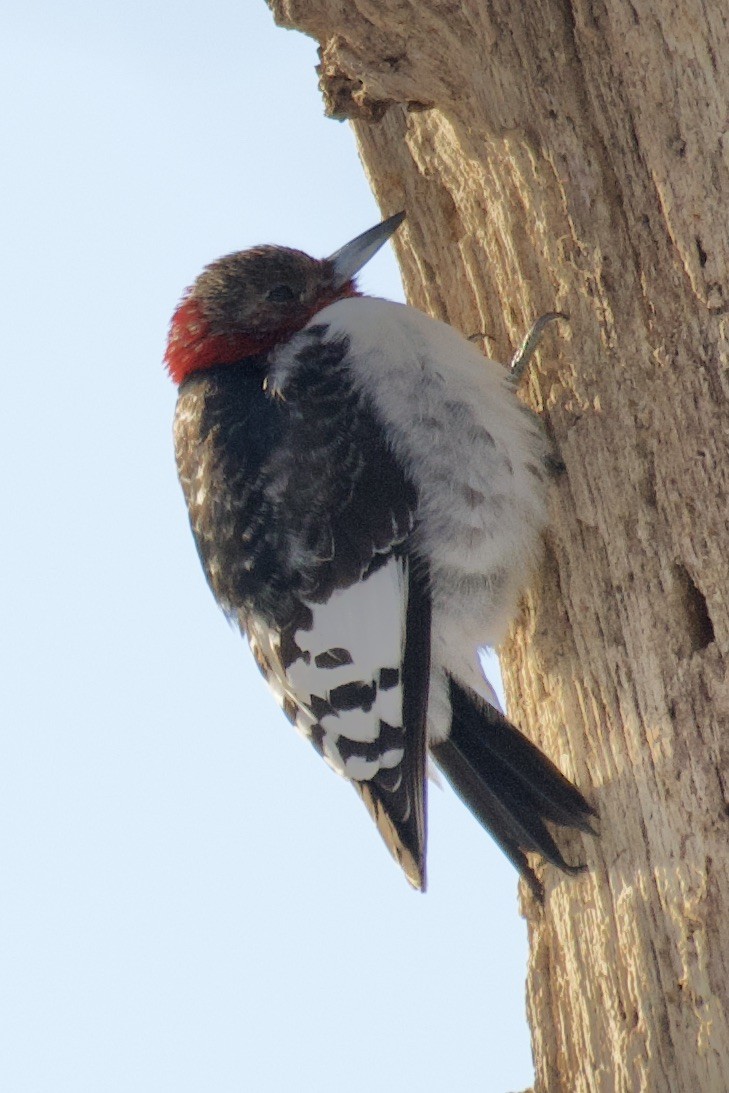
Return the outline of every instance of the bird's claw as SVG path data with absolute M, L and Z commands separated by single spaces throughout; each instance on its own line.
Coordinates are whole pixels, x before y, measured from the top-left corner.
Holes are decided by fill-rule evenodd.
M 569 320 L 569 316 L 562 312 L 549 312 L 539 317 L 533 324 L 512 358 L 509 368 L 510 375 L 516 383 L 520 382 L 538 346 L 544 328 L 551 322 L 557 319 Z

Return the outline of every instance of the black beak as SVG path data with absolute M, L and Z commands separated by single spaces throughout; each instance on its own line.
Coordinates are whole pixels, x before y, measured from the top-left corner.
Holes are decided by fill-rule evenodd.
M 333 264 L 334 276 L 334 288 L 340 288 L 353 278 L 358 271 L 371 259 L 393 234 L 405 218 L 405 211 L 395 214 L 357 237 L 332 254 L 328 260 Z

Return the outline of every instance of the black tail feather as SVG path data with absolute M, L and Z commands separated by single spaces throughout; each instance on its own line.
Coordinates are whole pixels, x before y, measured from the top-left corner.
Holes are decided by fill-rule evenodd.
M 526 858 L 525 851 L 534 851 L 565 872 L 573 874 L 581 871 L 585 866 L 571 866 L 565 861 L 544 821 L 594 834 L 589 819 L 595 812 L 582 795 L 544 754 L 515 728 L 501 713 L 470 690 L 450 679 L 452 725 L 449 739 L 431 749 L 436 762 L 457 792 L 525 879 L 537 897 L 541 898 L 541 887 Z

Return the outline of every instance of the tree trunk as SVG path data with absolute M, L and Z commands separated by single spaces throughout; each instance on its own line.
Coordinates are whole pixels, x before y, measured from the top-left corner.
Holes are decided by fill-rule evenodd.
M 593 1091 L 720 1093 L 729 1089 L 729 679 L 726 660 L 729 631 L 729 413 L 729 9 L 724 0 L 679 4 L 666 0 L 526 0 L 270 0 L 277 20 L 315 36 L 322 45 L 322 86 L 331 114 L 353 118 L 365 165 L 385 214 L 405 207 L 409 216 L 396 242 L 410 302 L 470 334 L 483 331 L 487 355 L 506 361 L 534 317 L 550 309 L 570 312 L 570 325 L 551 328 L 524 392 L 553 435 L 567 470 L 555 486 L 546 562 L 501 653 L 511 713 L 600 809 L 602 836 L 566 845 L 573 859 L 587 858 L 590 872 L 569 879 L 548 868 L 544 909 L 523 893 L 531 940 L 528 997 L 538 1093 Z

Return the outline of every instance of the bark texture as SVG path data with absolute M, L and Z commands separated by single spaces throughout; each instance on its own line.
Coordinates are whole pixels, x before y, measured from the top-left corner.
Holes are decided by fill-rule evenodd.
M 729 8 L 724 0 L 526 0 L 270 0 L 277 21 L 314 35 L 322 45 L 322 88 L 331 114 L 353 118 L 365 166 L 385 214 L 405 207 L 409 216 L 397 244 L 409 300 L 469 334 L 483 332 L 487 355 L 506 361 L 534 316 L 556 308 L 572 315 L 569 328 L 551 327 L 525 396 L 542 414 L 568 470 L 555 487 L 547 558 L 502 654 L 511 713 L 600 809 L 601 840 L 575 838 L 565 852 L 588 861 L 591 871 L 572 880 L 547 869 L 543 910 L 523 895 L 531 939 L 528 997 L 538 1093 L 562 1091 L 721 1093 L 729 1088 L 729 405 Z

